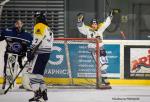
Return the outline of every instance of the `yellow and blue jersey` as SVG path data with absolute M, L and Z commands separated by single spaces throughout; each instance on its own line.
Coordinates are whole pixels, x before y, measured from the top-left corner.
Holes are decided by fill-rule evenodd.
M 42 40 L 42 43 L 39 47 L 38 51 L 36 52 L 43 53 L 49 53 L 50 52 L 53 45 L 53 33 L 47 25 L 43 23 L 37 23 L 36 25 L 35 23 L 34 30 L 33 37 L 34 35 L 33 43 L 31 44 L 36 45 L 38 45 L 41 40 Z

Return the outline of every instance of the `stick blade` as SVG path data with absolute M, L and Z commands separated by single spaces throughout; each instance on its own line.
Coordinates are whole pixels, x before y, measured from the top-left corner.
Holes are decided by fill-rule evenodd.
M 0 95 L 4 95 L 5 94 L 5 90 L 4 89 L 0 89 Z

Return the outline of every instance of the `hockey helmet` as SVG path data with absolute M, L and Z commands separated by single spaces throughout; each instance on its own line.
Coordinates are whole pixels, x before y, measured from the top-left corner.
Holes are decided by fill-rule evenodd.
M 42 11 L 38 12 L 36 12 L 34 16 L 35 18 L 35 23 L 43 23 L 47 25 L 48 25 L 46 17 L 46 13 Z
M 98 21 L 96 19 L 92 19 L 90 23 L 90 27 L 94 30 L 98 30 Z
M 91 20 L 90 24 L 91 24 L 95 23 L 98 24 L 97 18 L 96 20 L 95 18 Z
M 34 17 L 40 20 L 46 20 L 46 16 L 45 12 L 41 11 L 39 11 L 35 13 Z

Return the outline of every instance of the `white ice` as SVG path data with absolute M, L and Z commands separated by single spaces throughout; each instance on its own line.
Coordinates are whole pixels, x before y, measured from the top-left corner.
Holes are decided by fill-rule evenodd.
M 46 102 L 150 102 L 150 87 L 143 86 L 138 87 L 132 86 L 133 87 L 125 86 L 120 87 L 118 86 L 113 86 L 112 89 L 107 90 L 89 89 L 48 89 L 48 96 L 49 100 Z M 9 92 L 5 95 L 1 95 L 0 98 L 0 102 L 28 102 L 28 99 L 32 97 L 34 93 L 26 91 L 21 91 L 17 90 L 17 92 Z

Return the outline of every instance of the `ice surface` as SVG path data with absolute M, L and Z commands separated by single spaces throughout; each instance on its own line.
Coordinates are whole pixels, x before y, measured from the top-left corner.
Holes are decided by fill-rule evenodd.
M 113 86 L 112 89 L 106 90 L 88 89 L 49 89 L 48 92 L 48 96 L 49 100 L 46 102 L 150 102 L 150 87 L 146 87 L 139 86 L 141 87 L 121 86 L 123 87 L 117 86 Z M 17 90 L 16 90 L 12 92 L 9 92 L 5 95 L 1 95 L 0 98 L 0 102 L 28 102 L 28 99 L 32 97 L 33 95 L 33 93 L 32 92 Z

